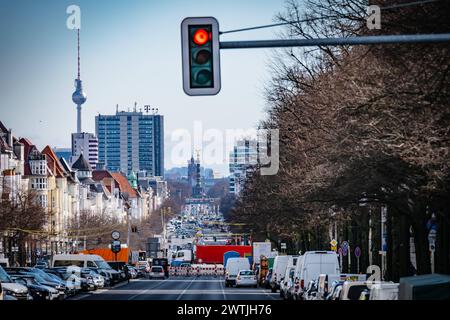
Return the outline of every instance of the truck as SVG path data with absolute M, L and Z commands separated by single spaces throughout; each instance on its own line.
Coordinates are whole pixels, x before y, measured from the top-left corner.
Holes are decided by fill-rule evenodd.
M 251 256 L 252 252 L 252 246 L 238 245 L 196 245 L 196 255 L 195 259 L 196 263 L 200 264 L 204 263 L 205 264 L 225 264 L 224 257 L 225 252 L 234 251 L 238 253 L 240 257 L 247 257 Z
M 192 263 L 194 261 L 193 257 L 193 253 L 192 250 L 186 249 L 182 249 L 184 250 L 179 250 L 175 253 L 171 262 L 171 266 L 179 266 L 182 264 L 188 263 Z

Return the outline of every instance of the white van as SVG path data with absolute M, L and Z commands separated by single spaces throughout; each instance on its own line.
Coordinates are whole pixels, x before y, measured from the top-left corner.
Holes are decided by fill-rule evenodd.
M 228 258 L 227 263 L 225 275 L 225 286 L 228 287 L 236 284 L 236 279 L 238 274 L 240 270 L 249 270 L 250 268 L 250 264 L 248 258 L 239 258 L 235 257 L 237 258 Z
M 81 268 L 90 268 L 111 269 L 107 262 L 100 256 L 91 254 L 58 254 L 53 256 L 52 263 L 52 267 L 60 267 L 77 266 Z
M 371 284 L 370 287 L 370 293 L 369 300 L 398 300 L 399 284 L 400 283 L 386 282 L 382 283 Z
M 286 299 L 290 299 L 291 297 L 291 293 L 293 289 L 294 285 L 294 280 L 295 270 L 298 263 L 301 263 L 301 256 L 291 256 L 288 261 L 286 269 L 285 274 L 280 283 L 280 297 Z
M 298 300 L 302 298 L 302 294 L 305 287 L 310 281 L 317 279 L 320 274 L 326 274 L 331 275 L 340 273 L 339 263 L 337 254 L 333 251 L 307 251 L 303 256 L 301 263 L 297 264 L 295 272 L 295 283 L 293 295 L 294 299 Z
M 280 287 L 280 283 L 282 278 L 285 276 L 288 263 L 291 256 L 275 256 L 274 261 L 272 269 L 272 275 L 270 280 L 270 284 L 271 290 L 274 294 Z

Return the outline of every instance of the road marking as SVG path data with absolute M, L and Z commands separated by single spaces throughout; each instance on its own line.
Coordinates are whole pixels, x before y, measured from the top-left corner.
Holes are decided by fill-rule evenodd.
M 227 300 L 224 287 L 223 281 L 221 281 L 220 284 L 221 289 L 223 297 L 224 297 L 224 300 Z
M 188 289 L 194 281 L 195 279 L 196 278 L 192 279 L 190 283 L 188 285 L 183 291 L 177 298 L 176 300 L 178 300 L 176 301 L 180 300 L 183 295 Z M 204 292 L 204 290 L 201 291 Z
M 166 282 L 164 280 L 160 282 L 160 283 L 153 287 L 149 289 L 144 290 L 139 293 L 134 295 L 127 299 L 127 300 L 131 300 L 142 294 L 148 294 L 146 293 L 150 290 L 152 290 L 159 287 L 160 286 Z

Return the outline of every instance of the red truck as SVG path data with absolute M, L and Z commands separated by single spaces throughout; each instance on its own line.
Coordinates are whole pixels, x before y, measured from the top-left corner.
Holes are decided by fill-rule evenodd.
M 241 257 L 246 257 L 252 255 L 252 246 L 238 245 L 196 245 L 196 251 L 195 262 L 201 264 L 201 263 L 212 264 L 224 264 L 224 254 L 230 251 L 234 251 L 239 253 Z

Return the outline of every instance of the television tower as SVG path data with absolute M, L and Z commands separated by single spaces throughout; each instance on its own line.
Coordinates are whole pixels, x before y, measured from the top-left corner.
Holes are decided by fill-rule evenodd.
M 80 31 L 78 28 L 77 33 L 78 47 L 78 75 L 76 80 L 75 78 L 75 91 L 72 95 L 72 100 L 77 106 L 77 132 L 79 135 L 82 131 L 82 125 L 81 109 L 82 105 L 86 102 L 87 97 L 82 88 L 82 82 L 80 78 Z

